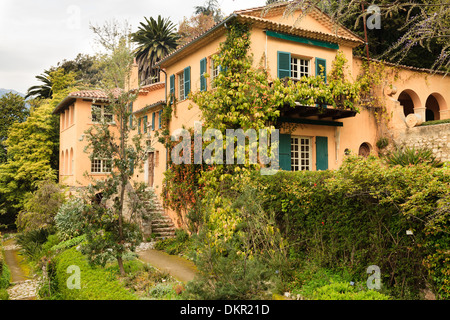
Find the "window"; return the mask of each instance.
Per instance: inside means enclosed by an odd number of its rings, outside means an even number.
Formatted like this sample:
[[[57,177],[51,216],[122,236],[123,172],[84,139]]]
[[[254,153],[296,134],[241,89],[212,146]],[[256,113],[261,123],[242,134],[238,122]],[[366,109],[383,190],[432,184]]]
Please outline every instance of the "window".
[[[310,60],[298,58],[291,57],[291,78],[296,79],[300,79],[304,76],[308,77],[310,74]]]
[[[143,119],[143,132],[146,133],[147,133],[148,125],[148,116],[144,116]]]
[[[112,169],[112,161],[109,159],[104,159],[94,158],[91,163],[91,173],[110,173]]]
[[[92,110],[91,108],[92,120],[94,122],[98,122],[105,121],[109,123],[113,123],[114,121],[113,120],[114,116],[113,114],[112,107],[108,105],[92,105]]]
[[[311,171],[311,161],[312,163],[311,154],[312,154],[311,149],[311,138],[305,137],[291,137],[291,171]]]
[[[215,80],[220,73],[221,71],[221,66],[212,59],[211,60],[211,87],[214,88],[215,88]]]
[[[178,75],[179,83],[179,99],[180,101],[185,99],[185,85],[184,76],[184,72],[183,72]]]

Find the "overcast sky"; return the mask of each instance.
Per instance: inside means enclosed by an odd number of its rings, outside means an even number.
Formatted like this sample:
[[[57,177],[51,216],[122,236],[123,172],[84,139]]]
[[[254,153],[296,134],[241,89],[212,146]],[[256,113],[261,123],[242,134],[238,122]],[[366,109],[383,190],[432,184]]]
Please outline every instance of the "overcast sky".
[[[120,20],[127,20],[136,32],[137,27],[144,17],[155,17],[159,15],[170,18],[177,25],[183,18],[191,16],[194,10],[194,6],[203,5],[205,0],[75,0],[0,0],[0,88],[11,89],[25,93],[29,87],[40,83],[34,77],[50,67],[65,59],[74,59],[78,53],[94,54],[95,50],[92,31],[88,28],[90,24],[101,25],[106,21],[114,18]],[[219,0],[223,12],[226,16],[236,10],[265,5],[266,0]]]

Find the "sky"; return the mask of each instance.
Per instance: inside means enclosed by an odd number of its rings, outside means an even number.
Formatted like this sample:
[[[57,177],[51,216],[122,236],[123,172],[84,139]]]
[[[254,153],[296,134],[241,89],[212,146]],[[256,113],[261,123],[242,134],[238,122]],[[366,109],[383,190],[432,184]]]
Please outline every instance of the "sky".
[[[114,19],[121,21],[127,20],[132,27],[132,31],[136,31],[140,22],[144,21],[144,17],[155,17],[160,16],[170,18],[176,25],[185,17],[190,17],[193,13],[194,7],[205,4],[206,0],[67,0],[0,0],[0,88],[10,89],[25,93],[30,86],[41,84],[34,77],[52,66],[56,66],[60,61],[74,59],[79,53],[94,54],[97,50],[94,41],[94,35],[88,26],[93,25],[101,25],[105,22]],[[223,13],[227,15],[237,10],[265,5],[266,0],[218,0]]]

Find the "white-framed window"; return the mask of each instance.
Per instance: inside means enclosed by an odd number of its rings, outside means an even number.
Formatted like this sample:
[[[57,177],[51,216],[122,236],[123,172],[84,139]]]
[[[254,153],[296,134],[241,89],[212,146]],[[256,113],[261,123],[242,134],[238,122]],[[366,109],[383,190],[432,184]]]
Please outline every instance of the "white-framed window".
[[[311,62],[310,59],[301,58],[291,57],[291,78],[296,79],[300,79],[304,76],[309,77],[310,75]]]
[[[221,67],[220,64],[216,63],[211,57],[211,88],[214,88],[215,86],[215,79],[217,78],[221,71]]]
[[[291,137],[291,167],[292,171],[311,171],[312,165],[311,167],[312,161],[312,139],[309,137]]]
[[[114,116],[113,111],[111,106],[107,105],[97,104],[93,104],[91,108],[92,121],[94,122],[98,122],[105,121],[109,123],[113,123],[114,121]]]
[[[106,159],[94,158],[91,162],[91,173],[111,173],[112,169],[112,162],[110,159]]]
[[[182,72],[178,74],[179,88],[179,99],[180,101],[185,100],[185,85],[184,72]]]

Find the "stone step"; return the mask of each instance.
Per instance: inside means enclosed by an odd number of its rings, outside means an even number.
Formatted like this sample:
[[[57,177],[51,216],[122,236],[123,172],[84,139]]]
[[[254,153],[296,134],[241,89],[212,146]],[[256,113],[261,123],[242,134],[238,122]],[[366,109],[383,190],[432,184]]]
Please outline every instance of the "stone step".
[[[174,227],[160,227],[156,228],[152,228],[152,231],[156,233],[164,232],[168,231],[166,232],[173,232],[171,231],[175,232],[176,228]]]

